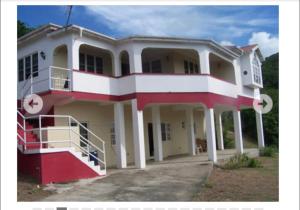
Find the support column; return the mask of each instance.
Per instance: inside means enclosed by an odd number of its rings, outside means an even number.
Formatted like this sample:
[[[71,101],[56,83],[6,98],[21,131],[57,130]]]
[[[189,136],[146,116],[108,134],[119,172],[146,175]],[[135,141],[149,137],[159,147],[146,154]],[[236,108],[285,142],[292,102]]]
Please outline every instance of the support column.
[[[258,140],[258,144],[259,148],[263,148],[265,147],[264,136],[263,126],[262,115],[261,113],[256,112],[256,120],[257,130]]]
[[[216,129],[217,133],[218,149],[220,150],[224,150],[223,134],[222,123],[222,112],[217,112],[216,115]]]
[[[194,128],[194,122],[193,109],[189,107],[186,111],[186,125],[187,131],[189,154],[191,155],[195,155],[196,153],[195,137]]]
[[[142,73],[142,58],[141,54],[142,54],[141,50],[137,49],[133,48],[135,49],[132,49],[129,55],[130,69],[130,73]]]
[[[113,62],[113,66],[114,70],[113,72],[114,76],[119,77],[117,76],[121,76],[121,62],[119,54],[115,54],[113,58],[112,56]]]
[[[238,110],[234,110],[233,113],[234,127],[235,141],[235,145],[237,152],[237,153],[242,154],[243,152],[243,142],[242,133],[241,122],[240,111]]]
[[[73,90],[73,69],[79,69],[79,49],[80,45],[78,42],[78,41],[72,39],[67,45],[67,68],[71,71],[68,71],[68,80],[69,78],[71,82],[69,82],[70,88],[70,90]],[[53,65],[52,62],[53,62],[52,60],[51,65]],[[50,57],[52,57],[51,55]]]
[[[118,102],[114,104],[114,115],[115,129],[116,147],[117,163],[117,167],[120,168],[125,168],[127,167],[126,150],[125,135],[125,131],[124,112],[124,106],[123,104]]]
[[[137,168],[145,168],[146,164],[145,157],[145,153],[144,134],[143,115],[143,111],[137,109],[137,101],[138,100],[134,99],[132,101],[132,118],[133,130],[134,146],[134,150],[135,164]]]
[[[160,114],[160,110],[159,106],[155,106],[153,107],[152,108],[152,118],[153,130],[154,148],[154,155],[155,161],[162,161],[163,159],[163,150],[162,143],[161,126]]]
[[[209,51],[205,49],[202,50],[198,52],[200,61],[200,70],[201,74],[210,74],[209,56]]]
[[[215,132],[214,113],[214,112],[213,108],[206,108],[205,111],[206,132],[207,136],[207,145],[208,155],[208,159],[214,162],[215,164],[217,161],[217,153],[216,149]]]

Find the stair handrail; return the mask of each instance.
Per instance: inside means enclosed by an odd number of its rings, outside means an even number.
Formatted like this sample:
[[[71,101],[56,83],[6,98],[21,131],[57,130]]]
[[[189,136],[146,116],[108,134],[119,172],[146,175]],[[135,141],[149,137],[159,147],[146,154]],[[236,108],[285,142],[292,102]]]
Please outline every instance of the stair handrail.
[[[23,139],[25,147],[26,150],[26,144],[27,140],[26,135],[26,119],[24,115],[18,110],[17,111],[17,116],[18,118],[18,115],[22,118],[23,122],[23,126],[21,126],[17,119],[17,126],[20,126],[23,131]]]
[[[105,147],[105,141],[100,138],[100,137],[95,134],[90,130],[81,124],[78,120],[71,116],[69,116],[69,117],[83,128],[88,132],[91,134],[98,140],[102,143],[103,147],[104,149]]]
[[[36,115],[25,117],[21,112],[17,110],[18,116],[19,114],[22,118],[23,122],[23,126],[18,122],[17,121],[18,126],[20,126],[23,131],[25,139],[22,139],[24,143],[26,150],[26,145],[31,142],[26,142],[26,132],[31,131],[38,131],[39,133],[40,148],[42,149],[43,145],[43,140],[42,131],[47,130],[51,130],[48,128],[43,128],[42,125],[42,118],[67,118],[68,120],[68,130],[74,133],[79,137],[81,142],[84,142],[87,146],[87,150],[73,141],[72,140],[70,136],[70,143],[76,145],[82,151],[90,156],[91,156],[97,160],[106,168],[105,146],[105,141],[103,140],[93,132],[80,123],[79,121],[72,116],[68,115]],[[75,122],[79,126],[85,130],[88,134],[92,135],[95,139],[101,143],[102,149],[97,146],[90,140],[86,138],[79,133],[72,129],[71,122]],[[28,119],[38,119],[39,121],[39,127],[37,128],[30,129],[26,129],[26,120]],[[102,160],[94,155],[90,150],[89,145],[102,154],[103,156]]]
[[[33,87],[32,88],[33,78],[31,72],[28,77],[27,79],[26,77],[26,80],[22,87],[22,95],[21,93],[22,97],[23,98],[24,98],[26,93],[27,93],[30,88],[31,93],[32,95]],[[27,88],[25,92],[25,88],[27,85],[29,81],[30,83],[30,87]]]
[[[48,118],[52,117],[50,118],[71,118],[68,120],[73,120],[75,122],[81,127],[87,131],[87,132],[93,136],[99,141],[102,143],[104,149],[105,145],[105,141],[98,136],[89,129],[84,126],[76,119],[73,116],[69,115],[36,115],[34,116],[26,117],[26,119],[28,119],[41,118],[39,117],[44,118],[42,117],[47,118],[48,116]],[[69,125],[71,128],[70,122]]]

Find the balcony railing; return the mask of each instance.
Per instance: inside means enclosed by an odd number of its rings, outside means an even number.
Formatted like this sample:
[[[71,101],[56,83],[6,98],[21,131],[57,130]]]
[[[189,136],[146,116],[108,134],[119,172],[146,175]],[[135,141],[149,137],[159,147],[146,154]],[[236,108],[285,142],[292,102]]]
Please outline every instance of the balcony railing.
[[[161,74],[137,73],[119,77],[106,76],[104,75],[87,73],[80,71],[72,70],[60,67],[50,66],[49,68],[39,71],[39,78],[31,78],[23,84],[24,87],[19,89],[22,93],[18,98],[23,98],[30,93],[38,93],[51,90],[70,91],[74,91],[100,94],[113,95],[117,96],[140,92],[155,92],[153,93],[162,92],[208,92],[225,95],[232,97],[236,97],[238,93],[238,89],[236,85],[231,83],[209,75],[197,74]]]
[[[53,90],[70,91],[71,89],[71,81],[72,71],[69,69],[59,67],[49,66],[51,67],[44,68],[39,70],[39,74],[38,77],[32,77],[31,73],[28,78],[23,82],[19,83],[18,92],[18,98],[23,98],[30,94],[36,93],[40,93],[46,91]]]

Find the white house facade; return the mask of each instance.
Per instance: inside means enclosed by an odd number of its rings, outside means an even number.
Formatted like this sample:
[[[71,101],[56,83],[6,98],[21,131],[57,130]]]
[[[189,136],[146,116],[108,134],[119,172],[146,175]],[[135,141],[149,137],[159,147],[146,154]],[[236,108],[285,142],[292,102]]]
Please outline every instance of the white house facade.
[[[21,172],[27,173],[37,178],[43,183],[67,181],[105,175],[107,167],[125,168],[132,163],[138,168],[145,168],[148,160],[161,161],[168,157],[183,154],[195,155],[199,152],[207,151],[207,160],[218,162],[217,150],[224,150],[222,126],[222,111],[233,111],[236,152],[243,153],[243,144],[241,124],[241,109],[252,109],[253,100],[259,99],[262,86],[261,64],[263,58],[257,45],[246,46],[242,48],[222,46],[211,40],[164,37],[136,36],[120,39],[115,39],[75,25],[64,27],[52,24],[47,24],[18,39],[18,145],[18,167]],[[25,97],[31,94],[39,95],[43,101],[43,106],[40,112],[33,115],[25,112],[22,105]],[[262,117],[261,113],[256,113],[258,140],[259,147],[264,147]]]

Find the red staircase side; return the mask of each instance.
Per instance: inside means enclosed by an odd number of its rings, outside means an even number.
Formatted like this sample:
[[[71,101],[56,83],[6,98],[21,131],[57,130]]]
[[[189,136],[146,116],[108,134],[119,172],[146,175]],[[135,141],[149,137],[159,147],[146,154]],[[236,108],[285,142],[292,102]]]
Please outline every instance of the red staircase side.
[[[73,181],[86,178],[91,178],[99,176],[99,175],[84,163],[76,157],[67,151],[63,152],[46,153],[30,154],[24,154],[18,151],[18,172],[31,176],[35,178],[42,184],[56,183],[63,182]]]

